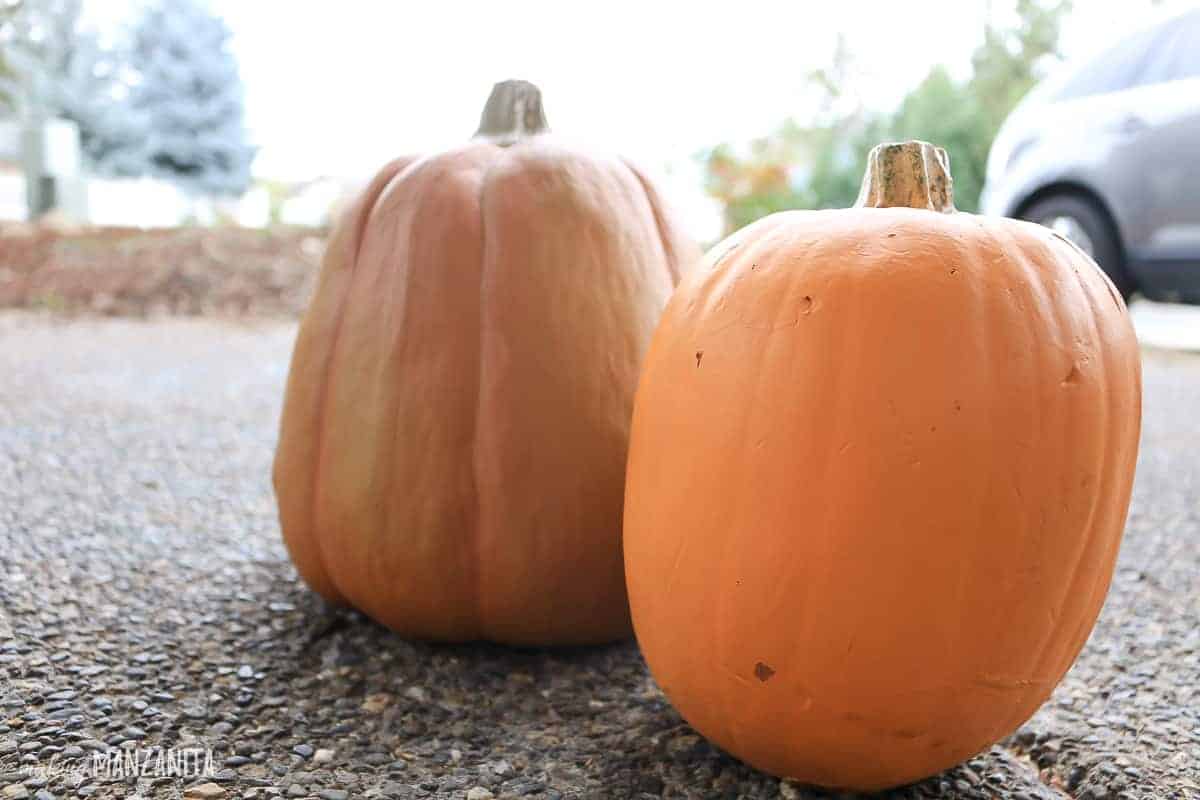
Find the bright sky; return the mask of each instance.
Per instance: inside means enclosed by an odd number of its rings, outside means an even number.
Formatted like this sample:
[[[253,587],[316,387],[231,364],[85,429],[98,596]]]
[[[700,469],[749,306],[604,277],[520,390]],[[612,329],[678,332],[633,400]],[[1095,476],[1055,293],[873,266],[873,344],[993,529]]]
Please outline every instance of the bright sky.
[[[362,178],[396,154],[437,150],[464,140],[472,134],[491,84],[510,77],[530,80],[541,86],[550,123],[555,132],[625,154],[645,164],[663,180],[674,203],[707,229],[712,213],[700,191],[693,153],[721,141],[742,141],[770,131],[789,115],[803,116],[805,75],[828,61],[838,32],[844,32],[860,66],[868,104],[888,109],[939,61],[962,75],[989,12],[999,19],[1011,14],[1015,0],[924,0],[918,2],[735,0],[721,3],[608,0],[602,4],[519,0],[501,2],[342,0],[333,3],[292,0],[209,0],[230,26],[245,86],[248,124],[260,151],[254,170],[257,175],[297,180],[324,174]],[[1138,24],[1148,11],[1150,0],[1077,0],[1063,39],[1069,56],[1088,53]],[[130,0],[101,0],[116,18]]]

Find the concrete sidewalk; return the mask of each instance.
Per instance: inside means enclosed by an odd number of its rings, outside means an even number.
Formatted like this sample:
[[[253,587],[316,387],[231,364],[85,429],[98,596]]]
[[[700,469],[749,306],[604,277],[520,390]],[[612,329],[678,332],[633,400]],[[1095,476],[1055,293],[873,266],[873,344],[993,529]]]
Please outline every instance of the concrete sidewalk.
[[[1146,346],[1175,351],[1200,353],[1200,306],[1157,303],[1138,298],[1129,307],[1140,340]]]
[[[0,315],[0,798],[180,797],[247,798],[587,797],[822,797],[754,771],[706,745],[664,701],[633,644],[550,653],[481,646],[446,647],[406,642],[353,613],[327,608],[299,583],[280,543],[268,474],[293,326],[278,324],[243,326],[203,321],[51,321],[31,315]],[[887,795],[896,798],[1045,798],[1181,800],[1200,796],[1200,356],[1148,350],[1145,355],[1145,426],[1133,507],[1114,585],[1100,622],[1081,658],[1047,705],[1010,741],[943,775]],[[216,774],[203,777],[94,774],[93,754],[129,746],[211,749]]]

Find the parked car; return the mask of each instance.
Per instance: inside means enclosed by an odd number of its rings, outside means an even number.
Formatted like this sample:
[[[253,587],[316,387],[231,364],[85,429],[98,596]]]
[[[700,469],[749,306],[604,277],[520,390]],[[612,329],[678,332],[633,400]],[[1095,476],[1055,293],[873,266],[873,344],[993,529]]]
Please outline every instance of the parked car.
[[[984,212],[1032,220],[1054,228],[1091,254],[1126,298],[1137,291],[1153,299],[1200,303],[1200,12],[1199,8],[1167,18],[1129,35],[1097,57],[1053,76],[1031,91],[1004,123],[990,151],[982,203]]]

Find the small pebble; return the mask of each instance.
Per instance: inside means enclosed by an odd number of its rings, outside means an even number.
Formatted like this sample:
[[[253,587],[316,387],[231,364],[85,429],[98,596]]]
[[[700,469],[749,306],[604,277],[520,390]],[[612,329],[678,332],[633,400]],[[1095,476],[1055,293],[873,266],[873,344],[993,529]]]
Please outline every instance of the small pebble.
[[[185,800],[217,800],[224,797],[226,793],[225,789],[216,783],[210,782],[187,788],[184,792],[184,796]]]

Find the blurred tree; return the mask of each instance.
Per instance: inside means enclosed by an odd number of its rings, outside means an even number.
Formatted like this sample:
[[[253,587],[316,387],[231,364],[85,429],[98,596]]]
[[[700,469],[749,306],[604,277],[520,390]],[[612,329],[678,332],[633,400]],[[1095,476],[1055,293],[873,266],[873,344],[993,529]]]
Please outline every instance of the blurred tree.
[[[13,83],[15,74],[9,58],[6,53],[10,46],[8,35],[12,28],[12,19],[21,4],[19,0],[0,0],[0,109],[11,111],[15,100],[12,94]]]
[[[792,150],[797,144],[786,129],[778,135],[751,141],[747,155],[738,155],[728,144],[719,145],[703,154],[707,191],[722,203],[726,232],[735,230],[761,217],[783,209],[801,207],[804,201],[793,188],[788,166],[798,158]]]
[[[94,33],[82,32],[77,37],[65,69],[59,92],[61,115],[78,123],[84,158],[92,171],[106,176],[138,176],[144,173],[143,160],[138,154],[138,148],[145,140],[148,130],[148,120],[145,113],[130,103],[131,84],[134,80],[127,65],[128,53],[120,47],[103,45]]]
[[[58,115],[61,111],[60,90],[72,56],[82,10],[82,0],[4,0],[0,5],[0,47],[3,53],[3,79],[0,83],[6,105],[14,113],[22,118],[39,120]]]
[[[830,66],[810,72],[809,82],[817,91],[817,111],[814,123],[807,131],[810,148],[804,184],[804,208],[843,208],[853,204],[857,196],[868,151],[873,144],[886,137],[887,116],[869,111],[862,102],[861,86],[865,79],[859,70],[844,34],[838,34]]]
[[[81,24],[82,0],[0,0],[0,102],[13,114],[32,126],[57,116],[77,123],[85,162],[96,172],[126,174],[137,167],[114,159],[115,154],[130,143],[144,138],[145,122],[125,101],[128,95],[126,55],[119,46],[102,44],[98,35]]]
[[[847,207],[855,201],[868,150],[873,144],[890,139],[924,139],[946,147],[954,170],[956,206],[965,211],[976,211],[983,184],[988,150],[1004,118],[1040,77],[1045,60],[1057,56],[1061,21],[1071,8],[1071,0],[1016,0],[1016,24],[1006,29],[987,20],[983,41],[972,56],[972,77],[957,82],[943,66],[937,64],[891,114],[872,114],[862,106],[855,84],[858,79],[846,38],[840,36],[829,66],[810,75],[810,84],[817,94],[812,122],[806,126],[790,120],[772,135],[755,141],[744,155],[725,143],[700,155],[706,171],[708,192],[724,205],[727,234],[768,213],[789,208]]]
[[[960,210],[977,212],[985,178],[988,151],[1002,123],[1020,100],[1040,80],[1046,61],[1060,57],[1058,46],[1062,20],[1071,8],[1071,0],[1057,0],[1044,4],[1031,0],[1017,0],[1015,9],[1017,21],[1013,28],[1001,28],[989,20],[985,27],[983,41],[972,56],[972,76],[963,83],[954,81],[944,67],[936,65],[921,84],[906,96],[890,123],[889,137],[895,139],[924,139],[945,147],[949,154],[955,181],[955,203]]]
[[[880,134],[883,118],[868,112],[861,104],[856,87],[861,80],[844,35],[839,34],[829,66],[810,73],[808,83],[812,94],[809,99],[817,110],[810,125],[802,126],[794,120],[787,120],[772,135],[751,141],[743,153],[725,142],[698,155],[705,169],[707,192],[722,203],[726,234],[766,215],[785,209],[839,207],[853,203],[866,154],[862,143]]]
[[[967,88],[977,102],[979,112],[987,123],[985,128],[993,136],[1014,106],[1040,79],[1046,60],[1060,58],[1059,43],[1062,19],[1071,11],[1071,0],[1056,0],[1044,4],[1033,0],[1016,0],[1017,25],[1012,28],[1001,28],[989,21],[985,28],[984,40],[972,57],[973,73]]]
[[[230,31],[200,0],[159,0],[145,10],[134,30],[130,65],[141,78],[130,94],[131,107],[146,118],[148,126],[146,141],[134,144],[130,159],[143,158],[145,172],[174,182],[195,196],[241,195],[248,186],[254,149],[249,145],[244,124],[243,92],[236,59],[228,46]]]
[[[954,81],[944,67],[937,66],[903,101],[890,120],[886,138],[898,140],[921,139],[935,143],[947,149],[953,173],[955,204],[960,210],[973,212],[977,210],[985,176],[987,153],[996,131],[990,125],[980,101],[967,84]]]

